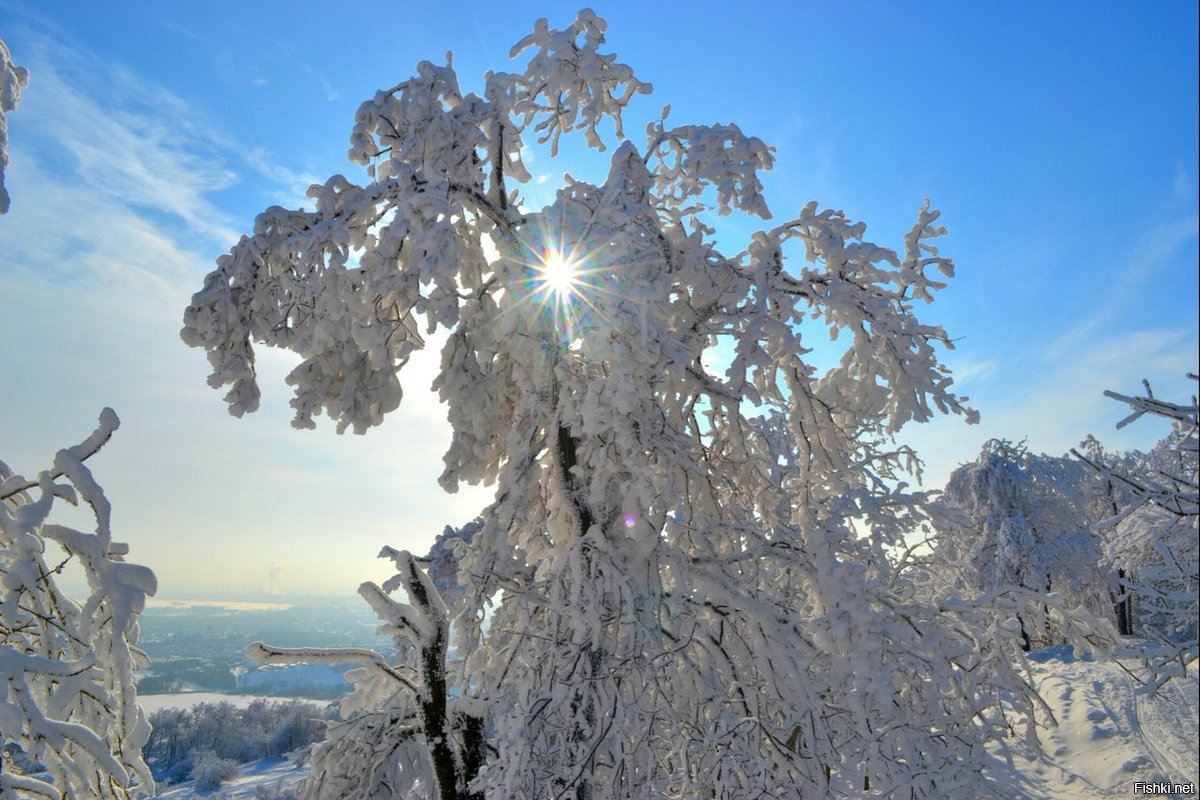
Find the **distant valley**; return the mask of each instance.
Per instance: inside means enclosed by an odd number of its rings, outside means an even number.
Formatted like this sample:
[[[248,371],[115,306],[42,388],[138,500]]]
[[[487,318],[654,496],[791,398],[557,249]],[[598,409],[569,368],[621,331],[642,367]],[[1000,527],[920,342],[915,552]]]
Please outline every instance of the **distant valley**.
[[[150,602],[141,617],[141,638],[139,645],[150,658],[151,665],[137,674],[139,695],[197,692],[213,692],[327,699],[337,698],[349,692],[352,686],[343,678],[344,669],[322,665],[281,668],[256,668],[244,655],[245,647],[255,640],[283,646],[371,647],[391,657],[392,640],[374,633],[379,621],[359,597],[272,596],[234,601],[192,600],[157,600]]]

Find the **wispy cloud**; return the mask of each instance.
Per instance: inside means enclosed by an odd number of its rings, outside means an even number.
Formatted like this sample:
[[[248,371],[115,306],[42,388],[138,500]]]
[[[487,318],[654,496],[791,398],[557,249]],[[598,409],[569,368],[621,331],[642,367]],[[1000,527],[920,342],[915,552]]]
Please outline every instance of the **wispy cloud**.
[[[1194,333],[1183,329],[1156,328],[1118,334],[1110,332],[1081,339],[1062,349],[1054,361],[1012,361],[985,386],[970,386],[971,403],[982,412],[981,423],[970,427],[957,418],[942,418],[906,429],[902,436],[926,462],[925,485],[939,488],[956,466],[974,458],[983,442],[993,438],[1027,440],[1031,450],[1061,455],[1091,433],[1114,449],[1147,448],[1169,431],[1149,420],[1118,432],[1113,426],[1125,415],[1120,405],[1103,395],[1105,390],[1136,392],[1145,376],[1158,381],[1155,390],[1159,396],[1172,397],[1193,389],[1186,385],[1185,372],[1197,370]]]
[[[952,370],[956,388],[977,384],[995,376],[998,366],[996,360],[974,360],[969,357],[957,356],[950,356],[946,359]]]
[[[912,426],[900,436],[926,461],[925,486],[939,488],[957,465],[973,459],[987,439],[1027,440],[1031,450],[1060,455],[1091,433],[1115,449],[1148,448],[1168,431],[1150,421],[1118,431],[1113,427],[1124,415],[1121,406],[1103,395],[1106,390],[1138,392],[1142,378],[1150,378],[1161,397],[1182,397],[1191,391],[1184,374],[1196,370],[1195,332],[1184,317],[1173,320],[1145,314],[1146,288],[1155,281],[1176,279],[1167,272],[1178,269],[1183,251],[1200,233],[1200,221],[1194,213],[1154,226],[1135,239],[1117,263],[1096,307],[1082,319],[1068,323],[1058,335],[1045,342],[1002,339],[991,349],[948,352],[945,362],[952,368],[956,386],[971,396],[970,404],[981,412],[981,423],[970,427],[957,418],[941,418],[925,425]]]
[[[298,208],[307,204],[312,208],[312,203],[307,197],[307,192],[310,186],[323,182],[316,174],[308,172],[298,172],[272,159],[271,154],[263,148],[256,148],[244,154],[245,162],[263,176],[279,187],[278,191],[273,193],[273,199],[285,207]]]
[[[328,79],[325,74],[313,66],[301,54],[293,44],[278,40],[271,40],[270,43],[274,49],[292,64],[294,68],[310,76],[320,87],[327,102],[334,102],[341,99],[338,90]]]
[[[56,161],[44,165],[57,175],[69,174],[105,201],[169,215],[202,236],[227,240],[233,233],[224,214],[207,198],[210,193],[230,186],[237,176],[216,153],[228,148],[223,138],[194,122],[201,116],[179,98],[124,69],[101,64],[45,40],[30,62],[34,83],[22,108],[22,131],[26,146],[36,142],[44,161],[53,153]]]
[[[0,222],[0,340],[10,343],[0,419],[22,421],[3,429],[3,458],[27,473],[44,467],[56,448],[71,444],[89,432],[102,405],[113,406],[124,426],[94,466],[115,505],[118,536],[132,544],[134,559],[155,568],[167,595],[212,587],[218,573],[227,587],[262,590],[271,563],[281,567],[276,588],[292,591],[352,591],[361,579],[383,577],[374,557],[383,543],[419,550],[447,523],[468,521],[483,505],[489,493],[476,489],[447,497],[435,484],[450,434],[444,411],[428,390],[438,364],[437,344],[410,362],[403,377],[407,398],[384,427],[365,437],[337,437],[328,425],[310,434],[290,430],[289,390],[282,381],[295,359],[269,350],[258,359],[265,394],[262,412],[234,421],[204,379],[208,370],[202,353],[184,347],[178,336],[183,308],[217,251],[238,233],[213,196],[231,185],[238,170],[286,196],[303,190],[312,177],[280,167],[263,151],[244,158],[235,143],[201,123],[204,114],[151,83],[45,40],[30,63],[34,76],[15,135],[9,185],[18,203]]]
[[[1056,361],[1088,339],[1096,336],[1122,315],[1142,288],[1188,242],[1200,235],[1200,217],[1194,215],[1155,226],[1138,240],[1106,293],[1106,301],[1089,316],[1067,329],[1048,345],[1042,354],[1046,361]]]
[[[1175,172],[1173,185],[1174,195],[1175,199],[1180,202],[1195,202],[1197,193],[1197,185],[1191,174],[1187,169],[1182,162],[1176,162]]]
[[[158,23],[163,26],[166,30],[178,33],[194,41],[203,41],[202,37],[191,30],[184,27],[174,20],[159,16]]]
[[[314,70],[310,69],[310,73],[317,79],[322,89],[324,95],[327,102],[337,102],[340,98],[340,94],[325,76]]]

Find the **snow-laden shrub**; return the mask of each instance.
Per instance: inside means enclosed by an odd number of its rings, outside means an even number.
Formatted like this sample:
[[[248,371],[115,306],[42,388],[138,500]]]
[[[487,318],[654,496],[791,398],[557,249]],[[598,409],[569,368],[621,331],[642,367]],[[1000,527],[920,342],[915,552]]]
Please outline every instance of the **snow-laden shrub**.
[[[201,751],[196,754],[192,769],[192,773],[195,781],[194,788],[201,792],[211,792],[216,790],[224,783],[238,776],[240,772],[240,766],[238,762],[231,759],[221,758],[211,751]]]

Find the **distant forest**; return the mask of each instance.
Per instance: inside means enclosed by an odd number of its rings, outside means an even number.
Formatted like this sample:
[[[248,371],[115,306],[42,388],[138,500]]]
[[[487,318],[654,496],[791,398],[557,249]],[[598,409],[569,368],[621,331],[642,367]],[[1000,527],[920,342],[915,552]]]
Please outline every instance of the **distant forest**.
[[[212,788],[235,775],[240,764],[260,759],[285,755],[322,739],[333,708],[298,701],[280,702],[257,700],[242,709],[227,702],[198,704],[186,709],[163,709],[152,714],[149,721],[154,728],[143,752],[156,781],[174,783],[195,779],[199,789]]]

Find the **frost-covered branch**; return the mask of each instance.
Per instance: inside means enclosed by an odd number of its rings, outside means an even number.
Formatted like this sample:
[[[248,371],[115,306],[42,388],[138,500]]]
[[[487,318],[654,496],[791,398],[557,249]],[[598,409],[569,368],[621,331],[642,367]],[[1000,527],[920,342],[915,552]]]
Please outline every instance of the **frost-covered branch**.
[[[378,631],[394,636],[403,667],[392,665],[377,651],[355,648],[282,648],[255,642],[246,649],[247,657],[257,664],[339,663],[362,664],[363,668],[347,673],[357,690],[341,704],[344,721],[330,724],[330,738],[315,751],[313,775],[306,785],[319,798],[375,797],[371,783],[364,785],[364,795],[356,795],[364,766],[344,760],[347,752],[362,749],[367,741],[390,741],[391,752],[405,750],[412,761],[400,774],[387,770],[388,781],[399,781],[398,786],[421,787],[437,800],[477,800],[482,796],[469,788],[484,764],[482,718],[468,703],[451,701],[447,679],[448,616],[436,586],[410,553],[385,547],[379,555],[393,560],[398,573],[381,587],[369,582],[360,586],[360,593],[383,622]],[[413,604],[394,601],[389,594],[402,587]],[[367,771],[377,771],[381,765],[365,765]],[[401,669],[411,671],[416,677],[409,679]],[[381,719],[390,719],[391,725],[381,727]]]
[[[16,109],[20,102],[22,89],[27,86],[29,75],[27,68],[18,66],[12,61],[9,49],[2,39],[0,42],[0,214],[6,213],[10,206],[10,198],[4,184],[4,172],[10,162],[8,152],[8,128],[7,113]]]
[[[148,663],[137,648],[138,618],[147,596],[156,592],[156,581],[150,569],[123,561],[127,546],[112,541],[109,501],[83,461],[101,448],[119,424],[115,413],[105,408],[96,431],[79,445],[58,451],[53,470],[43,471],[35,481],[27,480],[0,463],[0,571],[5,577],[0,609],[0,721],[5,745],[12,744],[45,767],[48,778],[0,773],[0,785],[22,797],[39,794],[75,800],[95,798],[121,800],[152,795],[155,786],[141,754],[150,729],[136,702],[134,667]],[[83,569],[91,593],[80,606],[60,589],[45,559],[45,542],[54,541]],[[95,532],[85,532],[48,522],[55,501],[86,502],[96,518]]]
[[[120,423],[113,409],[105,408],[100,415],[99,426],[89,437],[79,444],[62,451],[65,465],[77,463],[81,464],[97,452],[106,444]],[[20,493],[38,486],[38,481],[20,479],[20,476],[11,476],[0,482],[0,502],[6,501]],[[67,474],[68,467],[60,467],[58,458],[56,459],[55,468],[48,473],[51,480],[56,480]]]

